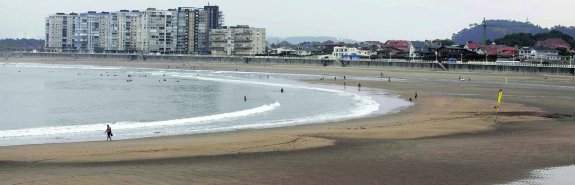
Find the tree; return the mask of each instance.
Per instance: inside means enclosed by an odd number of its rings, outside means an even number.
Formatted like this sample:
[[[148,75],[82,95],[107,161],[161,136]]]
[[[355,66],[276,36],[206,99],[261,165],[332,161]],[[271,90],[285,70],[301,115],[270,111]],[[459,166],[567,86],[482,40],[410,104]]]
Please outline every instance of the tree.
[[[525,46],[532,47],[538,42],[536,41],[540,41],[552,38],[559,38],[565,41],[570,44],[571,48],[575,46],[575,40],[570,36],[562,33],[562,32],[555,30],[553,30],[547,33],[541,33],[534,35],[533,35],[529,33],[519,33],[507,35],[500,39],[495,40],[496,44],[501,44],[509,46]]]
[[[0,49],[3,50],[25,50],[38,49],[42,48],[44,44],[44,40],[30,39],[0,39]]]
[[[561,32],[556,30],[552,30],[551,32],[545,33],[535,35],[536,40],[541,41],[539,40],[544,40],[552,38],[559,38],[569,43],[572,48],[575,47],[575,41],[572,37]]]
[[[513,34],[507,35],[500,39],[495,40],[496,43],[499,44],[510,46],[531,46],[535,45],[536,41],[536,39],[532,34],[528,33],[520,33],[516,34]]]
[[[555,49],[559,51],[559,55],[564,56],[570,56],[572,55],[567,49],[563,48],[557,48]]]
[[[455,44],[452,40],[448,39],[444,39],[446,40],[442,40],[441,43],[445,46],[450,46]]]

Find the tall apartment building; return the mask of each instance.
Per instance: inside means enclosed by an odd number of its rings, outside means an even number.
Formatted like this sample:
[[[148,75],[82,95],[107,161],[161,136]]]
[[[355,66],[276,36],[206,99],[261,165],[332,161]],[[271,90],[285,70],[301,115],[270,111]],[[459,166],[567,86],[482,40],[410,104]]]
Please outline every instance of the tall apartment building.
[[[210,30],[222,27],[223,21],[222,13],[217,6],[204,6],[203,8],[181,7],[177,9],[159,10],[151,8],[141,12],[135,10],[131,11],[123,10],[116,12],[100,12],[90,11],[86,13],[68,15],[60,13],[46,18],[46,48],[51,51],[60,52],[66,50],[71,50],[84,53],[130,53],[134,52],[149,53],[170,53],[193,54],[210,54]]]
[[[225,27],[218,29],[213,29],[210,34],[211,35],[210,42],[211,47],[211,51],[213,55],[253,55],[264,54],[266,46],[265,41],[265,29],[261,28],[251,28],[245,25],[240,25],[232,27]]]
[[[140,12],[136,10],[131,11],[127,10],[122,10],[118,12],[113,12],[104,17],[103,19],[105,23],[103,25],[102,30],[104,30],[104,48],[105,52],[109,52],[128,53],[136,52],[137,41],[138,27],[140,16]]]
[[[172,53],[176,51],[177,19],[175,15],[177,14],[177,10],[173,9],[167,10],[157,10],[153,8],[150,8],[143,12],[142,12],[140,21],[139,26],[139,31],[137,39],[138,44],[136,48],[144,53]]]
[[[223,15],[218,6],[205,6],[201,10],[198,15],[197,36],[196,40],[197,46],[195,53],[200,54],[211,54],[210,48],[211,50],[210,43],[210,33],[212,29],[222,28],[223,24],[223,19],[224,21]]]
[[[209,32],[213,29],[222,27],[223,21],[223,16],[218,6],[205,6],[202,8],[182,7],[178,8],[177,19],[177,25],[178,29],[177,38],[177,53],[200,54],[210,54],[209,39]]]
[[[197,36],[197,26],[199,22],[197,18],[200,11],[198,8],[188,7],[179,7],[177,14],[177,40],[176,49],[177,53],[184,54],[193,54],[197,48],[197,44],[196,40]]]
[[[85,53],[89,53],[102,52],[103,50],[102,40],[101,34],[104,34],[100,28],[103,21],[103,14],[94,11],[90,11],[87,13],[81,13],[77,16],[75,20],[74,39],[74,44],[76,48],[79,52]]]
[[[74,21],[78,15],[75,13],[66,14],[64,13],[57,13],[46,18],[45,44],[45,48],[50,51],[57,52],[67,52],[75,50],[74,41],[74,32],[75,26]]]

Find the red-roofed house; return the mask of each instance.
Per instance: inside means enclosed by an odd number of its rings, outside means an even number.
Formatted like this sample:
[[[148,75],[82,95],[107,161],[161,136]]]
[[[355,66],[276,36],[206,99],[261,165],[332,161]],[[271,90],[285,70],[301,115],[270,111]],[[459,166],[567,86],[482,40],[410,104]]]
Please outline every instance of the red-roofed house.
[[[465,46],[464,48],[477,53],[480,54],[484,54],[485,52],[483,50],[483,45],[478,43],[470,42],[468,42]]]
[[[497,49],[497,56],[500,57],[505,57],[510,58],[517,57],[519,54],[519,49],[514,47],[503,47],[505,48],[501,48]]]
[[[542,41],[538,41],[537,40],[536,47],[542,47],[555,48],[553,49],[560,48],[564,48],[568,50],[571,49],[571,45],[562,39],[558,38],[550,38]]]
[[[485,50],[486,50],[487,55],[492,56],[497,56],[498,54],[498,50],[502,48],[506,48],[508,46],[502,45],[497,45],[494,43],[490,45],[487,45]]]
[[[393,48],[399,49],[400,50],[404,52],[409,52],[410,42],[405,40],[389,40],[385,43],[384,47]]]

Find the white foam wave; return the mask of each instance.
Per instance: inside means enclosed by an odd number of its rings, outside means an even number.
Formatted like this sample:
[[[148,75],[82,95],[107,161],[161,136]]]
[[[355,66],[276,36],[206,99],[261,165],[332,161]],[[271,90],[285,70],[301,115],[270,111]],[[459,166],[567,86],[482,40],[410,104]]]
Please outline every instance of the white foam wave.
[[[106,67],[102,66],[82,65],[55,65],[49,64],[31,63],[15,63],[13,64],[17,67],[39,68],[59,69],[80,69],[99,70],[117,70],[124,69],[126,68],[118,67]]]
[[[106,123],[83,125],[58,126],[31,128],[27,129],[9,130],[0,131],[0,138],[14,137],[35,136],[62,134],[67,134],[102,131],[106,124],[110,124],[115,130],[134,129],[158,127],[172,126],[191,125],[207,123],[214,121],[248,116],[273,110],[281,106],[279,102],[276,102],[271,104],[249,109],[233,112],[219,114],[200,117],[170,120],[151,122],[128,122]]]
[[[291,84],[282,84],[248,80],[242,79],[237,79],[217,78],[198,76],[188,74],[176,73],[171,73],[168,75],[189,78],[226,83],[260,85],[296,89],[306,89],[327,92],[334,93],[338,95],[352,98],[356,101],[355,106],[350,111],[343,114],[341,112],[322,114],[314,116],[291,120],[279,120],[273,123],[261,123],[269,126],[272,125],[297,125],[307,123],[311,123],[331,121],[355,118],[368,115],[379,110],[380,104],[369,96],[364,96],[354,93],[331,89],[307,86]],[[252,126],[258,127],[258,124]]]

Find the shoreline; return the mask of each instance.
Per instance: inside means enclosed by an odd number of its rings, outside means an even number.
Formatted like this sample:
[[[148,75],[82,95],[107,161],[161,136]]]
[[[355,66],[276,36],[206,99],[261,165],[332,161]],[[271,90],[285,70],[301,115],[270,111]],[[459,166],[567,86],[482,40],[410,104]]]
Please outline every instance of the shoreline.
[[[489,133],[499,133],[501,128],[513,127],[518,124],[531,126],[538,122],[554,122],[556,113],[553,108],[536,108],[538,102],[518,101],[511,97],[512,103],[506,103],[498,122],[493,122],[492,106],[495,101],[483,96],[473,97],[465,97],[434,92],[444,92],[448,89],[465,92],[467,88],[483,93],[488,92],[481,87],[468,86],[448,83],[430,87],[424,83],[416,82],[403,83],[374,81],[357,81],[352,79],[345,81],[351,84],[362,82],[362,87],[377,88],[385,88],[405,99],[409,98],[417,86],[430,92],[420,91],[420,97],[416,104],[400,112],[333,123],[325,123],[257,130],[244,130],[231,132],[138,139],[127,141],[117,141],[110,143],[98,142],[7,147],[0,147],[0,165],[4,160],[24,164],[18,167],[30,170],[34,167],[25,168],[26,163],[43,164],[50,168],[65,170],[57,167],[61,164],[111,164],[110,169],[123,168],[122,164],[129,161],[200,160],[204,157],[229,159],[225,156],[244,156],[245,160],[233,161],[238,163],[253,162],[249,156],[283,156],[288,154],[311,155],[316,151],[330,150],[343,151],[335,154],[347,156],[347,149],[376,145],[375,150],[382,147],[383,156],[393,156],[397,153],[410,154],[403,150],[384,149],[391,143],[411,143],[398,145],[398,147],[419,146],[413,152],[434,155],[446,152],[450,156],[450,151],[441,147],[435,149],[423,146],[418,142],[430,142],[465,143],[477,146],[477,141],[473,140],[467,141],[467,137],[480,138],[480,140],[490,139]],[[320,74],[315,72],[323,70],[326,75],[372,76],[377,76],[379,69],[363,70],[355,68],[324,68],[316,66],[238,65],[201,63],[209,70],[219,69],[228,70],[236,68],[242,71],[285,72],[296,72]],[[534,168],[525,166],[499,176],[489,173],[491,177],[479,182],[503,182],[525,177],[524,172]],[[407,180],[408,173],[397,177],[385,176],[393,182],[413,183],[434,182],[428,178]],[[448,175],[435,178],[439,182],[467,182],[460,179],[472,178],[468,172],[457,178]],[[406,70],[385,70],[385,74],[396,78],[407,78]],[[422,76],[426,75],[443,78],[462,74],[458,73],[425,72]],[[380,181],[365,181],[367,173],[354,178],[347,176],[351,180],[339,182],[365,182],[369,184]],[[479,82],[493,78],[481,73],[464,73],[472,75]],[[315,83],[341,85],[339,81],[326,81],[314,80],[308,82]],[[427,161],[432,162],[434,158],[409,155],[417,161]],[[554,81],[553,84],[571,85],[569,78],[557,77],[566,80]],[[145,67],[165,67],[166,63],[145,63]],[[248,182],[272,183],[279,179],[269,178]],[[358,166],[370,170],[378,169],[367,163],[359,163]],[[39,176],[38,180],[48,182],[67,182],[65,181],[49,180],[48,176]],[[405,170],[416,170],[412,167],[393,163],[383,162],[393,164]],[[361,161],[373,161],[374,156],[368,155],[357,160]],[[291,182],[317,182],[307,177]],[[172,167],[185,171],[187,168],[171,163]],[[195,182],[206,183],[214,182],[205,178]],[[248,171],[259,171],[246,164]],[[92,62],[96,65],[105,65],[110,63]],[[9,182],[22,182],[17,179],[10,178]],[[238,179],[248,177],[238,173]],[[526,82],[534,77],[523,77]],[[445,163],[453,165],[464,161]],[[172,181],[177,184],[190,181]],[[221,181],[220,183],[232,183],[235,181]],[[421,164],[420,168],[426,168],[426,164]],[[87,177],[83,182],[91,183]],[[211,177],[217,178],[217,174],[213,173]],[[83,62],[79,64],[92,64],[89,62]],[[216,165],[209,162],[206,166]],[[471,165],[471,169],[480,167]],[[119,66],[124,63],[114,63]],[[456,181],[444,181],[451,179]]]
[[[202,134],[225,133],[228,132],[252,130],[260,130],[284,127],[292,127],[311,124],[322,124],[353,120],[359,120],[365,117],[383,116],[389,114],[398,112],[412,105],[393,94],[379,94],[384,92],[378,89],[364,88],[359,92],[349,89],[342,89],[338,86],[330,84],[308,83],[309,76],[304,77],[298,77],[294,79],[286,78],[276,83],[283,83],[288,88],[298,88],[311,89],[315,90],[342,93],[353,96],[353,99],[360,99],[363,103],[367,102],[371,105],[376,104],[380,104],[380,108],[374,111],[370,109],[368,112],[362,111],[361,115],[351,114],[352,115],[330,117],[326,119],[302,121],[296,121],[291,124],[286,125],[281,123],[276,125],[230,130],[205,131],[205,132],[182,134],[151,135],[135,138],[131,138],[116,140],[118,141],[140,139],[150,139],[162,137],[182,136],[186,136]],[[99,142],[100,140],[73,141],[75,139],[68,139],[71,141],[58,141],[42,143],[11,144],[5,145],[0,145],[0,147],[21,146],[33,145],[52,144],[82,143],[89,142]],[[152,122],[162,122],[185,119],[192,119],[194,118],[183,117],[181,118],[173,118],[170,120],[165,120],[149,121]],[[383,106],[385,100],[401,104],[391,107]],[[152,68],[139,68],[121,67],[122,69],[137,70],[141,69],[158,70],[162,70],[164,69]],[[34,128],[26,128],[11,130],[7,131],[11,131],[28,132],[30,129],[41,128],[43,127],[36,127]],[[109,124],[113,127],[116,122],[105,123],[96,123],[102,125]],[[274,78],[278,78],[275,74],[278,73],[260,73],[263,74],[273,74]],[[43,63],[34,63],[32,66],[40,65]],[[82,70],[84,69],[81,65],[78,69]],[[17,65],[24,63],[10,63]],[[234,113],[232,112],[221,113],[223,114]],[[134,122],[132,121],[119,121],[122,122]],[[237,71],[229,71],[231,74]],[[304,74],[293,74],[296,75],[306,75]],[[251,81],[245,83],[255,82],[257,81]],[[62,67],[68,68],[68,65]],[[237,110],[241,112],[246,110]],[[89,69],[92,69],[91,64]],[[213,115],[205,115],[208,116],[215,116]],[[283,78],[286,76],[280,77],[279,78]],[[405,105],[401,103],[407,103]],[[264,82],[268,83],[272,82]]]

